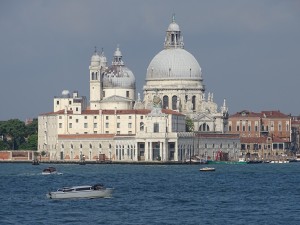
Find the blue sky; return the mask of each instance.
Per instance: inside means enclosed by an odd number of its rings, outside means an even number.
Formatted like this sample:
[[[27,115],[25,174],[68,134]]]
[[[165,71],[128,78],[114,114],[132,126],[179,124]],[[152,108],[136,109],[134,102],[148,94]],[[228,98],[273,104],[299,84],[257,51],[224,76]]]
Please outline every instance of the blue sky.
[[[300,115],[299,97],[300,74],[299,70],[300,60],[300,0],[208,0],[204,1],[196,0],[185,1],[179,0],[154,0],[150,1],[130,0],[114,0],[110,1],[98,0],[29,0],[25,1],[11,0],[1,0],[0,5],[0,89],[1,98],[0,120],[34,118],[42,113],[52,111],[53,97],[58,96],[66,89],[71,91],[78,90],[80,95],[89,96],[89,72],[88,68],[95,45],[99,50],[103,48],[109,63],[118,44],[123,54],[123,61],[135,74],[137,85],[137,92],[141,93],[145,80],[147,67],[153,57],[162,50],[166,30],[174,13],[183,35],[186,50],[193,54],[201,65],[206,92],[213,92],[215,101],[220,107],[225,97],[231,114],[246,109],[257,112],[264,110],[279,110],[287,114]]]

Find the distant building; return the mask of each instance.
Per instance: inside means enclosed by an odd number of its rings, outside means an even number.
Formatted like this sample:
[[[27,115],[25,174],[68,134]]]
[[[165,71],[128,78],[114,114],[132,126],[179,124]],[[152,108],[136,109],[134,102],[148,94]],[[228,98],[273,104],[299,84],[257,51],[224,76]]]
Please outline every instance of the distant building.
[[[124,63],[122,54],[118,46],[114,54],[112,64],[108,65],[104,52],[98,53],[97,51],[92,55],[89,70],[90,98],[89,104],[84,96],[79,96],[78,92],[63,91],[61,96],[54,97],[53,112],[46,113],[39,116],[38,150],[47,152],[51,160],[73,161],[80,160],[84,156],[85,160],[106,160],[131,162],[136,161],[170,161],[183,162],[188,161],[195,155],[203,157],[215,158],[216,152],[223,151],[231,160],[236,159],[240,145],[238,135],[230,135],[224,134],[227,129],[228,110],[225,100],[220,110],[213,100],[213,94],[209,92],[206,99],[201,69],[195,57],[184,49],[183,38],[178,25],[173,17],[172,21],[167,30],[164,45],[164,49],[153,58],[148,67],[144,88],[144,97],[142,101],[139,92],[136,99],[136,86],[134,74]],[[195,132],[186,132],[186,115],[192,120]]]
[[[291,144],[291,117],[282,113],[279,111],[263,111],[259,113],[244,110],[229,116],[228,125],[228,132],[234,134],[239,134],[241,138],[241,153],[248,158],[257,158],[264,159],[268,158],[277,157],[281,155],[284,155],[289,152]]]
[[[292,130],[291,139],[291,150],[294,152],[300,153],[299,150],[300,152],[300,116],[292,116],[291,125]]]

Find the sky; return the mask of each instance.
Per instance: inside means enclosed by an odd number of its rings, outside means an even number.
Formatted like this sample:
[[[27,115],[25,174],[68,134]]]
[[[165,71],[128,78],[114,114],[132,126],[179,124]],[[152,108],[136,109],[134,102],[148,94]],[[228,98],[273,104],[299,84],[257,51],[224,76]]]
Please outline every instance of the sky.
[[[89,97],[89,68],[90,60],[96,46],[100,52],[102,48],[110,64],[115,50],[119,46],[126,66],[133,71],[136,78],[137,93],[143,94],[147,68],[152,58],[162,50],[166,31],[174,13],[176,22],[180,26],[186,50],[194,55],[201,67],[206,91],[214,94],[214,100],[220,108],[225,98],[230,114],[245,110],[256,112],[268,110],[279,110],[285,114],[300,115],[300,69],[300,1],[295,0],[173,0],[50,0],[0,0],[0,120],[37,118],[40,114],[53,111],[53,96],[60,96],[63,90],[78,91],[80,95]]]

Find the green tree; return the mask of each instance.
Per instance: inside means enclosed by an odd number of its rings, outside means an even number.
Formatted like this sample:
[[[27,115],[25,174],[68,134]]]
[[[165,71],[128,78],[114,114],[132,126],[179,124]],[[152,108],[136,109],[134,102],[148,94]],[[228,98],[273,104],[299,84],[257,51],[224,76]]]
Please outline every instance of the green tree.
[[[27,125],[26,126],[24,122],[17,119],[10,119],[12,120],[4,121],[0,121],[0,150],[7,150],[12,149],[14,150],[21,149],[36,150],[37,148],[38,122],[38,119],[33,119],[32,123],[31,123]]]
[[[194,130],[194,125],[193,120],[189,117],[187,115],[186,120],[186,132],[193,132]]]
[[[19,149],[30,150],[37,150],[38,135],[37,134],[33,134],[28,137],[26,142],[19,146]]]
[[[18,148],[21,144],[25,142],[25,138],[24,138],[26,134],[26,127],[24,122],[17,119],[11,119],[10,121],[9,119],[5,125],[5,130],[7,135],[10,136],[11,140],[11,141],[7,142],[11,144],[11,149],[13,150],[18,149]]]

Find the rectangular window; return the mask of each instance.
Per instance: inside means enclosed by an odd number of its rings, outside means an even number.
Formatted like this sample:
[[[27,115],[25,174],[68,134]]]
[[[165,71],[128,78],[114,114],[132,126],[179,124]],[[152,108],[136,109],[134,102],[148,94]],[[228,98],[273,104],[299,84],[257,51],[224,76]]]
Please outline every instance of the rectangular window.
[[[132,123],[128,123],[128,128],[132,128]]]
[[[109,116],[106,116],[106,120],[109,120]]]
[[[129,98],[129,91],[126,91],[126,97]]]
[[[153,132],[156,133],[160,132],[159,131],[159,123],[154,123],[154,128]]]
[[[120,128],[120,123],[117,123],[117,128]]]
[[[239,131],[239,124],[236,128],[236,131]]]
[[[55,102],[58,104],[56,105],[59,105],[59,101]]]
[[[105,91],[103,91],[103,97],[105,97]]]
[[[278,131],[282,131],[282,126],[280,122],[278,125]]]
[[[105,126],[105,128],[109,128],[109,123],[106,123]]]
[[[69,128],[72,128],[72,123],[69,123]]]
[[[72,101],[69,101],[69,105],[73,104],[72,103]]]
[[[120,131],[117,131],[117,134],[120,134]]]
[[[62,123],[59,123],[59,128],[62,128]]]
[[[256,124],[255,129],[256,133],[258,130],[258,126]]]
[[[59,116],[59,119],[62,119],[62,116]]]
[[[88,123],[84,123],[84,128],[88,128]]]
[[[132,134],[132,131],[129,131],[128,134]]]
[[[97,119],[97,116],[94,116],[94,119]]]
[[[84,119],[87,119],[87,116],[84,116]]]
[[[120,119],[120,116],[117,116],[117,119]]]
[[[80,122],[79,121],[79,119],[76,119],[76,123]]]
[[[129,116],[129,119],[133,118],[131,117],[133,116]]]
[[[274,131],[274,121],[271,121],[271,126],[270,131]]]
[[[248,130],[250,133],[251,129],[251,125],[248,126]]]
[[[94,123],[94,128],[97,128],[97,123]]]
[[[76,107],[76,111],[78,111],[78,107]]]
[[[97,134],[97,131],[94,131],[94,134]]]
[[[105,131],[106,134],[109,134],[109,131]]]
[[[72,116],[69,116],[69,119],[72,119]]]
[[[143,116],[140,116],[140,119],[143,119]]]

